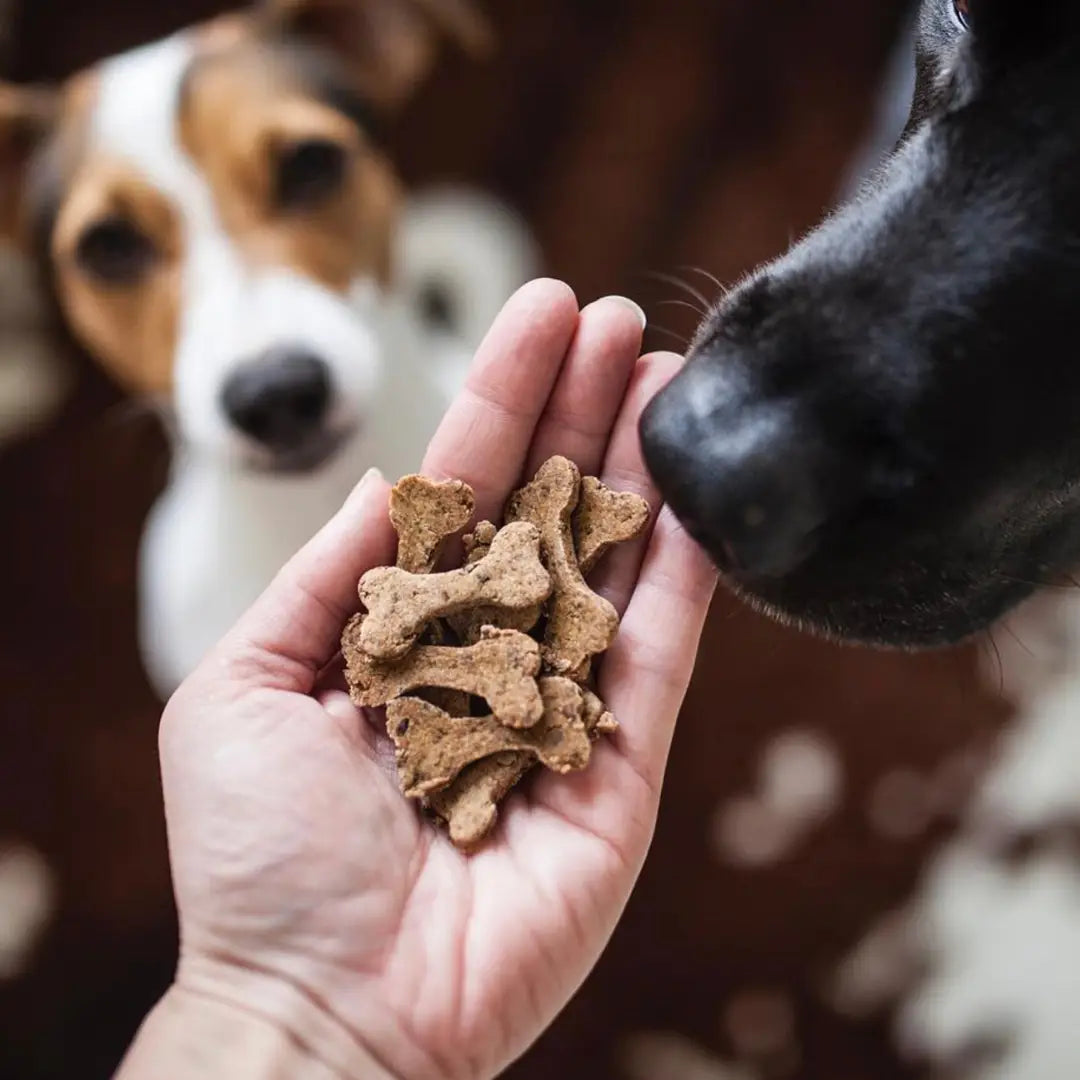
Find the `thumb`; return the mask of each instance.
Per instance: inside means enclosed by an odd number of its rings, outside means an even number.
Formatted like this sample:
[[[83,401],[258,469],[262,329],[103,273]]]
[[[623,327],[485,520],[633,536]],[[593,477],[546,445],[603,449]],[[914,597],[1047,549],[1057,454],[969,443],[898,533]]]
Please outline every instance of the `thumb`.
[[[336,654],[343,625],[359,606],[357,586],[360,577],[371,567],[392,562],[395,538],[388,514],[389,486],[377,469],[366,474],[331,521],[290,560],[259,599],[215,650],[216,660],[261,686],[309,694],[321,670]]]

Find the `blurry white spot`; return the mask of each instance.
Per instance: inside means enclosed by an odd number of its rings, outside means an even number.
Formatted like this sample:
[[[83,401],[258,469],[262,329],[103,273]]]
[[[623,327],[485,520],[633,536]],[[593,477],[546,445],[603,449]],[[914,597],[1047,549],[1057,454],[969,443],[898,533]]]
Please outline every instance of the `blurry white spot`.
[[[55,888],[52,874],[44,858],[30,848],[15,847],[0,850],[0,979],[10,979],[21,973],[53,912],[55,899]]]
[[[888,914],[877,923],[850,954],[840,964],[828,993],[830,1003],[837,1012],[854,1019],[864,1018],[887,1007],[909,988],[918,975],[921,956],[912,920],[906,912],[898,911]]]
[[[773,739],[766,748],[760,766],[758,793],[729,800],[717,809],[713,828],[715,849],[722,860],[744,865],[759,866],[775,862],[791,852],[809,832],[838,807],[842,790],[842,769],[838,755],[824,738],[811,731],[792,730]]]
[[[1080,820],[1080,601],[1057,590],[1034,599],[1012,623],[1018,633],[998,636],[1006,688],[1019,710],[996,749],[947,760],[928,780],[929,798],[936,813],[951,805],[975,770],[974,792],[966,808],[965,831],[936,858],[912,907],[911,922],[927,967],[907,994],[897,1033],[903,1050],[930,1061],[935,1073],[964,1066],[968,1051],[989,1044],[1002,1055],[977,1061],[961,1074],[974,1080],[1076,1080],[1080,1053],[1080,867],[1075,852],[1062,851],[1051,843],[1056,828],[1075,829]],[[1018,863],[994,855],[996,839],[1029,836],[1037,842]],[[995,690],[1002,675],[993,667],[988,677]],[[1041,835],[1049,846],[1040,851]]]
[[[873,827],[884,836],[897,840],[908,840],[917,837],[928,828],[932,820],[931,796],[929,786],[922,776],[910,769],[889,772],[876,783],[870,796],[869,815]]]
[[[645,1032],[631,1035],[624,1039],[618,1049],[618,1061],[620,1070],[627,1080],[757,1080],[757,1076],[741,1067],[726,1063],[689,1038],[673,1032]]]
[[[411,194],[400,219],[395,240],[396,286],[418,312],[422,310],[424,297],[435,286],[449,303],[450,328],[455,338],[473,348],[480,343],[511,291],[540,272],[541,256],[526,224],[504,204],[484,193],[453,186],[438,186]]]
[[[716,851],[721,860],[744,866],[761,866],[776,862],[784,856],[798,838],[798,829],[766,802],[750,797],[732,799],[719,807],[714,820],[713,837]]]
[[[935,866],[917,911],[934,961],[933,975],[908,1002],[900,1020],[900,1041],[907,1052],[929,1056],[934,1062],[949,1063],[971,1045],[994,1035],[1003,1036],[1006,1058],[1000,1064],[974,1076],[1007,1080],[1075,1080],[1080,1053],[1080,1028],[1075,1022],[1080,1006],[1080,880],[1073,858],[1050,855],[1034,860],[1019,873],[958,845]]]
[[[810,731],[793,730],[778,736],[767,747],[761,766],[761,797],[784,817],[822,819],[838,807],[842,789],[842,766],[835,750],[822,736]]]
[[[723,1026],[738,1056],[743,1059],[774,1059],[789,1055],[795,1045],[795,1016],[793,1007],[787,996],[780,992],[771,990],[743,991],[733,997],[723,1011]]]
[[[1000,760],[984,786],[976,805],[979,816],[1005,821],[1018,830],[1035,829],[1044,824],[1080,815],[1080,675],[1071,674],[1041,688],[1024,707],[1022,713],[1004,739]]]

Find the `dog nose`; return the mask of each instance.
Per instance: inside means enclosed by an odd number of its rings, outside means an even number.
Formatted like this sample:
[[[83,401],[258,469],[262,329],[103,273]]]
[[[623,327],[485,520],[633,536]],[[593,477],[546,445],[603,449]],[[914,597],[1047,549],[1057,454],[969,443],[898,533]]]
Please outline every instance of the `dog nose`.
[[[305,351],[293,349],[271,349],[240,367],[229,377],[222,394],[222,403],[226,414],[235,427],[253,439],[276,452],[296,450],[320,430],[328,411],[331,398],[331,383],[328,367],[320,358]]]
[[[779,578],[792,571],[812,553],[815,532],[827,516],[817,484],[816,440],[804,429],[791,405],[761,396],[746,377],[734,372],[725,374],[691,363],[648,407],[641,420],[642,447],[649,468],[669,504],[691,534],[708,549],[719,567],[740,579]]]

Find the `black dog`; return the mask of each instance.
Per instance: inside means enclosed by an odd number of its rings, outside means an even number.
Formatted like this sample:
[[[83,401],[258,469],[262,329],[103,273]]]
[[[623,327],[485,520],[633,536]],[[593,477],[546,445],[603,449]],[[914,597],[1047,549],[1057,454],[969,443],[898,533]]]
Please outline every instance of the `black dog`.
[[[641,432],[648,463],[675,512],[739,590],[777,615],[833,635],[882,644],[921,646],[955,641],[984,628],[1039,586],[1080,564],[1080,362],[1073,336],[1080,311],[1080,5],[1067,0],[925,0],[919,18],[918,87],[912,116],[900,145],[863,194],[780,260],[752,276],[724,301],[700,331],[685,369],[647,411]]]

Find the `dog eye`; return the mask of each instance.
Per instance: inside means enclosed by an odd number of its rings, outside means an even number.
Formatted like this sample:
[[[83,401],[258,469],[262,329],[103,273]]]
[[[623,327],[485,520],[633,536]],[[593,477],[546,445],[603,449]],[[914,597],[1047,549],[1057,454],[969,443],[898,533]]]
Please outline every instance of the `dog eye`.
[[[329,139],[312,138],[293,143],[283,150],[278,158],[275,196],[277,207],[286,210],[302,210],[316,207],[340,189],[344,183],[348,166],[348,153],[345,147]]]
[[[970,22],[970,0],[953,0],[953,5],[955,14],[959,22],[965,29],[969,28]]]
[[[102,219],[88,227],[79,239],[75,255],[78,265],[89,275],[108,285],[119,286],[133,286],[149,271],[158,254],[153,242],[131,222],[119,216],[111,216]]]

